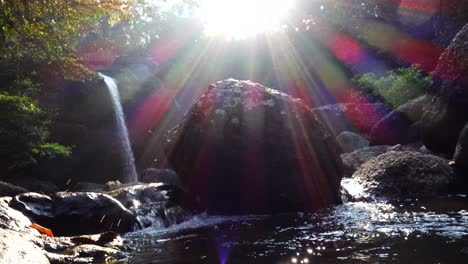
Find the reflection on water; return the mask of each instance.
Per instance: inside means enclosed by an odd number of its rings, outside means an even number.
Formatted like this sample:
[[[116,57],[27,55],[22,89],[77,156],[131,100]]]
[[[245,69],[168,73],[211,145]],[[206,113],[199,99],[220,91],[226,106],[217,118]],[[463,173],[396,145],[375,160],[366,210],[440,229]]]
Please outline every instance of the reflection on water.
[[[132,252],[131,263],[354,263],[358,262],[379,263],[468,263],[468,199],[464,196],[441,198],[431,202],[409,201],[400,204],[370,203],[350,203],[312,214],[299,213],[295,214],[271,216],[223,217],[207,217],[199,216],[189,221],[165,230],[147,229],[127,235],[128,247]]]

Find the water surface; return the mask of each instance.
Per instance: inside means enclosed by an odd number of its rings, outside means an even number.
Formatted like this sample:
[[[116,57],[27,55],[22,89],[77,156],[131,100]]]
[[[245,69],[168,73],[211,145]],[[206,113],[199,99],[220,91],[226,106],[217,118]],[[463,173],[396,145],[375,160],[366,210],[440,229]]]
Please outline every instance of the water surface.
[[[191,220],[164,230],[150,228],[127,235],[128,247],[131,252],[131,263],[285,263],[468,263],[468,199],[463,195],[440,198],[427,203],[415,200],[398,203],[349,203],[311,214],[298,213],[272,216],[256,216],[228,217],[199,215]]]

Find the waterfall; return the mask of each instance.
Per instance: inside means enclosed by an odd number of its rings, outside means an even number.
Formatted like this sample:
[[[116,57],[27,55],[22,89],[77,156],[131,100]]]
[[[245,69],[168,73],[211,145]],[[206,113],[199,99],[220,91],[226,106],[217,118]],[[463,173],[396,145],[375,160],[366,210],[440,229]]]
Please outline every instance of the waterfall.
[[[122,108],[118,88],[116,83],[114,79],[110,77],[100,73],[99,74],[104,80],[111,96],[116,120],[118,137],[122,152],[122,157],[124,164],[123,176],[119,180],[126,183],[131,182],[135,182],[139,179],[136,172],[134,156],[132,151],[130,142],[128,132],[125,121],[125,117]]]

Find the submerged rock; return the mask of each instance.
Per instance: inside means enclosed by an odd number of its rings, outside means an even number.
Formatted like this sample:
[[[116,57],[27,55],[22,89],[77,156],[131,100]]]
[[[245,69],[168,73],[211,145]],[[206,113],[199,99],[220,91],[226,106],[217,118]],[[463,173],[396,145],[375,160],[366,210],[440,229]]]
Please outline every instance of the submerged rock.
[[[435,80],[430,88],[430,99],[426,105],[421,123],[423,135],[423,141],[427,148],[438,153],[454,153],[459,135],[468,120],[468,44],[468,23],[455,37],[451,43],[441,56],[437,66],[433,74]]]
[[[181,124],[171,131],[167,149],[168,159],[181,179],[188,192],[186,200],[191,202],[197,201],[211,212],[223,214],[277,212],[301,210],[312,210],[328,206],[339,201],[338,189],[341,176],[341,161],[338,154],[339,149],[333,135],[312,111],[300,100],[253,82],[229,79],[212,84],[192,107]]]
[[[448,191],[450,186],[454,181],[455,177],[453,170],[449,165],[449,161],[439,157],[432,155],[409,151],[390,151],[390,152],[380,155],[363,164],[353,175],[351,179],[344,179],[341,184],[343,193],[345,200],[371,200],[375,198],[406,199],[404,198],[426,198],[433,197]]]

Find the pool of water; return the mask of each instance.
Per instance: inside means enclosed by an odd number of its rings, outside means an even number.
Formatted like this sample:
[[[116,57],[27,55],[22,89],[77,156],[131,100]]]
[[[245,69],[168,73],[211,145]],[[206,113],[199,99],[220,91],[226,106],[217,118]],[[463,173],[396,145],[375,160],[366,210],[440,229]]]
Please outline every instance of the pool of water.
[[[237,263],[241,264],[256,263],[437,263],[468,263],[468,198],[462,195],[438,198],[429,202],[424,202],[415,200],[396,203],[349,203],[311,214],[300,213],[270,216],[213,216],[199,215],[188,221],[167,229],[154,229],[150,228],[126,235],[126,248],[130,251],[130,263]]]

